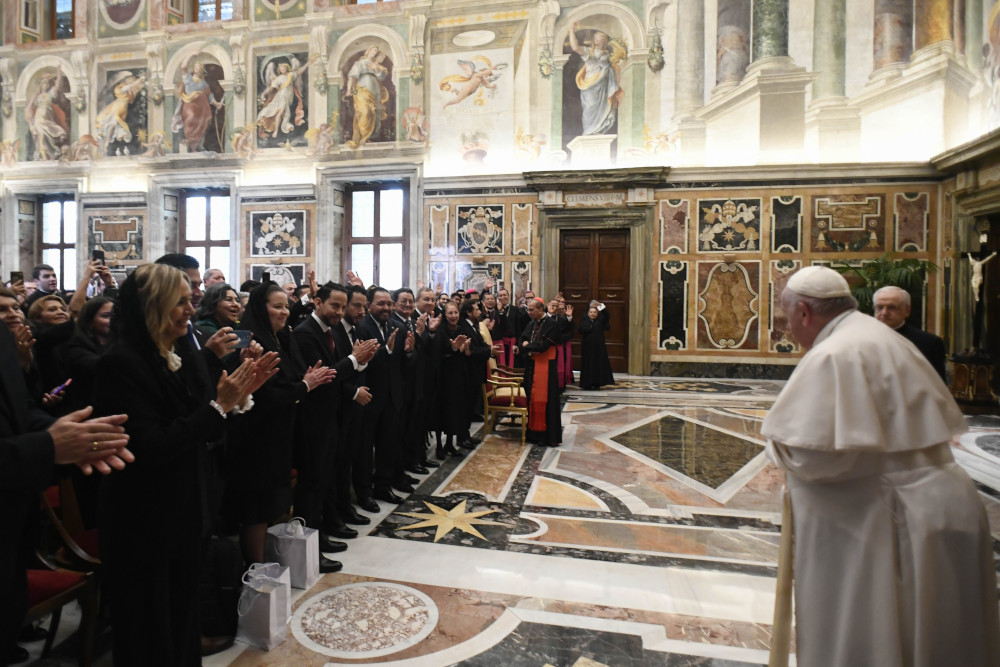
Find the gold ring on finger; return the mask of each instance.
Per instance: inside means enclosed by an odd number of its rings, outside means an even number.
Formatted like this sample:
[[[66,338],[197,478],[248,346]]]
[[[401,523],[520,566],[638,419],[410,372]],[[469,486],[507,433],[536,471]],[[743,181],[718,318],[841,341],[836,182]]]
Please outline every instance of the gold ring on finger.
[[[96,441],[93,442],[92,451],[96,452],[98,449],[98,442]]]

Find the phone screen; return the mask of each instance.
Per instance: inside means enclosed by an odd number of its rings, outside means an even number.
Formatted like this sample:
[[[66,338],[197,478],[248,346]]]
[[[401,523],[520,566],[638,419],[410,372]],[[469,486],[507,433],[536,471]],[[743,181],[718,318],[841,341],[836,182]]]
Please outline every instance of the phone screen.
[[[92,259],[98,262],[102,265],[106,264],[105,263],[105,254],[103,250],[94,250],[92,255]]]
[[[22,271],[11,271],[10,276],[10,280],[11,284],[19,282],[23,282],[24,278],[24,275]]]
[[[261,279],[262,283],[266,284],[270,282],[271,280],[270,272],[266,271],[262,272]]]
[[[239,340],[235,347],[238,349],[247,348],[251,341],[252,336],[252,332],[248,330],[234,330],[233,333],[238,336]]]

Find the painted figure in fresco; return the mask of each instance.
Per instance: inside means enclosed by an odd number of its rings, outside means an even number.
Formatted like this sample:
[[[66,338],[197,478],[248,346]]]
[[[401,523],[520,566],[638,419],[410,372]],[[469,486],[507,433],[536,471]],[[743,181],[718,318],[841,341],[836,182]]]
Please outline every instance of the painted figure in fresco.
[[[263,138],[269,134],[274,139],[280,133],[288,134],[306,121],[302,90],[301,76],[316,59],[315,57],[301,66],[297,58],[291,56],[289,62],[279,62],[276,67],[274,58],[266,61],[263,78],[267,88],[258,96],[258,103],[263,106],[256,118],[259,136]]]
[[[88,134],[83,134],[69,147],[63,147],[63,152],[61,157],[61,161],[66,162],[92,160],[96,159],[99,154],[100,145],[96,138],[92,135]]]
[[[245,128],[238,128],[231,136],[231,145],[236,155],[243,159],[251,159],[256,154],[260,152],[257,146],[256,141],[255,125],[251,124]]]
[[[26,121],[34,143],[33,160],[50,160],[59,159],[65,146],[69,145],[69,103],[64,94],[64,87],[69,83],[59,66],[54,75],[49,73],[43,74],[39,83],[39,90],[28,103],[25,110]]]
[[[472,61],[458,60],[458,64],[463,73],[446,76],[440,83],[439,88],[445,92],[451,92],[455,93],[455,98],[445,103],[444,108],[461,102],[475,93],[474,104],[481,105],[485,103],[484,96],[484,90],[496,90],[494,83],[500,76],[502,69],[506,68],[506,63],[500,63],[493,65],[489,59],[482,55],[473,57]],[[478,69],[473,61],[479,61],[485,64],[484,68]]]
[[[406,130],[406,139],[413,142],[423,142],[427,140],[429,127],[423,110],[419,107],[409,107],[403,113],[403,124]]]
[[[140,129],[139,136],[141,146],[144,150],[141,154],[142,157],[163,157],[165,154],[165,149],[169,148],[169,144],[167,144],[165,134],[161,131],[157,131],[147,137],[146,138]]]
[[[215,116],[213,109],[221,110],[225,103],[216,100],[206,76],[205,67],[202,62],[196,62],[191,67],[191,61],[200,53],[196,53],[187,57],[181,65],[181,82],[178,88],[179,103],[172,120],[171,129],[174,133],[183,130],[183,137],[179,142],[191,152],[204,150],[205,135]]]
[[[305,135],[312,148],[308,155],[310,157],[317,157],[325,155],[331,151],[335,144],[334,132],[335,128],[335,123],[324,123],[318,128],[314,128],[307,131]]]
[[[387,79],[388,69],[383,63],[387,56],[376,46],[369,46],[363,57],[356,61],[350,69],[344,98],[353,98],[353,107],[352,138],[346,143],[350,148],[355,149],[363,145],[374,135],[378,135],[381,130],[381,124],[387,117],[386,104],[389,99],[389,92],[382,83]]]
[[[122,72],[123,79],[114,85],[113,90],[114,99],[97,115],[98,135],[102,142],[102,153],[107,154],[109,145],[114,142],[131,143],[133,139],[133,133],[127,121],[128,108],[144,90],[146,83],[145,75],[137,76]],[[129,154],[128,146],[124,146],[125,155]],[[123,154],[120,146],[115,154]]]
[[[598,31],[593,34],[593,45],[589,48],[580,44],[576,34],[578,23],[575,20],[569,33],[570,48],[583,59],[583,65],[576,74],[576,84],[579,89],[582,111],[582,135],[605,134],[615,125],[618,105],[623,96],[623,91],[620,86],[620,62],[626,55],[621,45],[611,41],[606,33]]]
[[[997,1],[990,12],[986,27],[987,42],[983,46],[983,73],[990,92],[988,103],[988,116],[987,121],[989,129],[1000,126],[1000,1]]]
[[[0,141],[0,165],[6,168],[10,168],[15,166],[17,162],[17,153],[20,143],[20,138],[12,142],[8,141]]]

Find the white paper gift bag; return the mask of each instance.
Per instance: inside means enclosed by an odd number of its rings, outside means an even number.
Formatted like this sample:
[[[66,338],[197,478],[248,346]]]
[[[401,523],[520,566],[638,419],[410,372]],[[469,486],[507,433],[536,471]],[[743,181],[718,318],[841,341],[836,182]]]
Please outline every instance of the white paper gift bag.
[[[269,651],[279,645],[287,638],[288,624],[290,619],[291,599],[288,569],[274,563],[252,565],[243,578],[244,584],[238,607],[238,627],[236,640]]]
[[[294,588],[307,589],[313,586],[320,578],[319,565],[319,533],[316,529],[306,528],[302,519],[295,517],[287,523],[273,526],[268,529],[265,553],[266,557],[290,568],[291,584]]]

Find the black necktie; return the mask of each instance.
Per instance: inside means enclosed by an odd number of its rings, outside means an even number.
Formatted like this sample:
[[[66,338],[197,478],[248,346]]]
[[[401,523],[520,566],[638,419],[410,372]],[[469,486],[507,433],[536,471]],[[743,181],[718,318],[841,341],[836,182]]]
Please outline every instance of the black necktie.
[[[353,346],[356,342],[355,330],[354,327],[351,327],[348,332],[349,339],[350,341]]]

